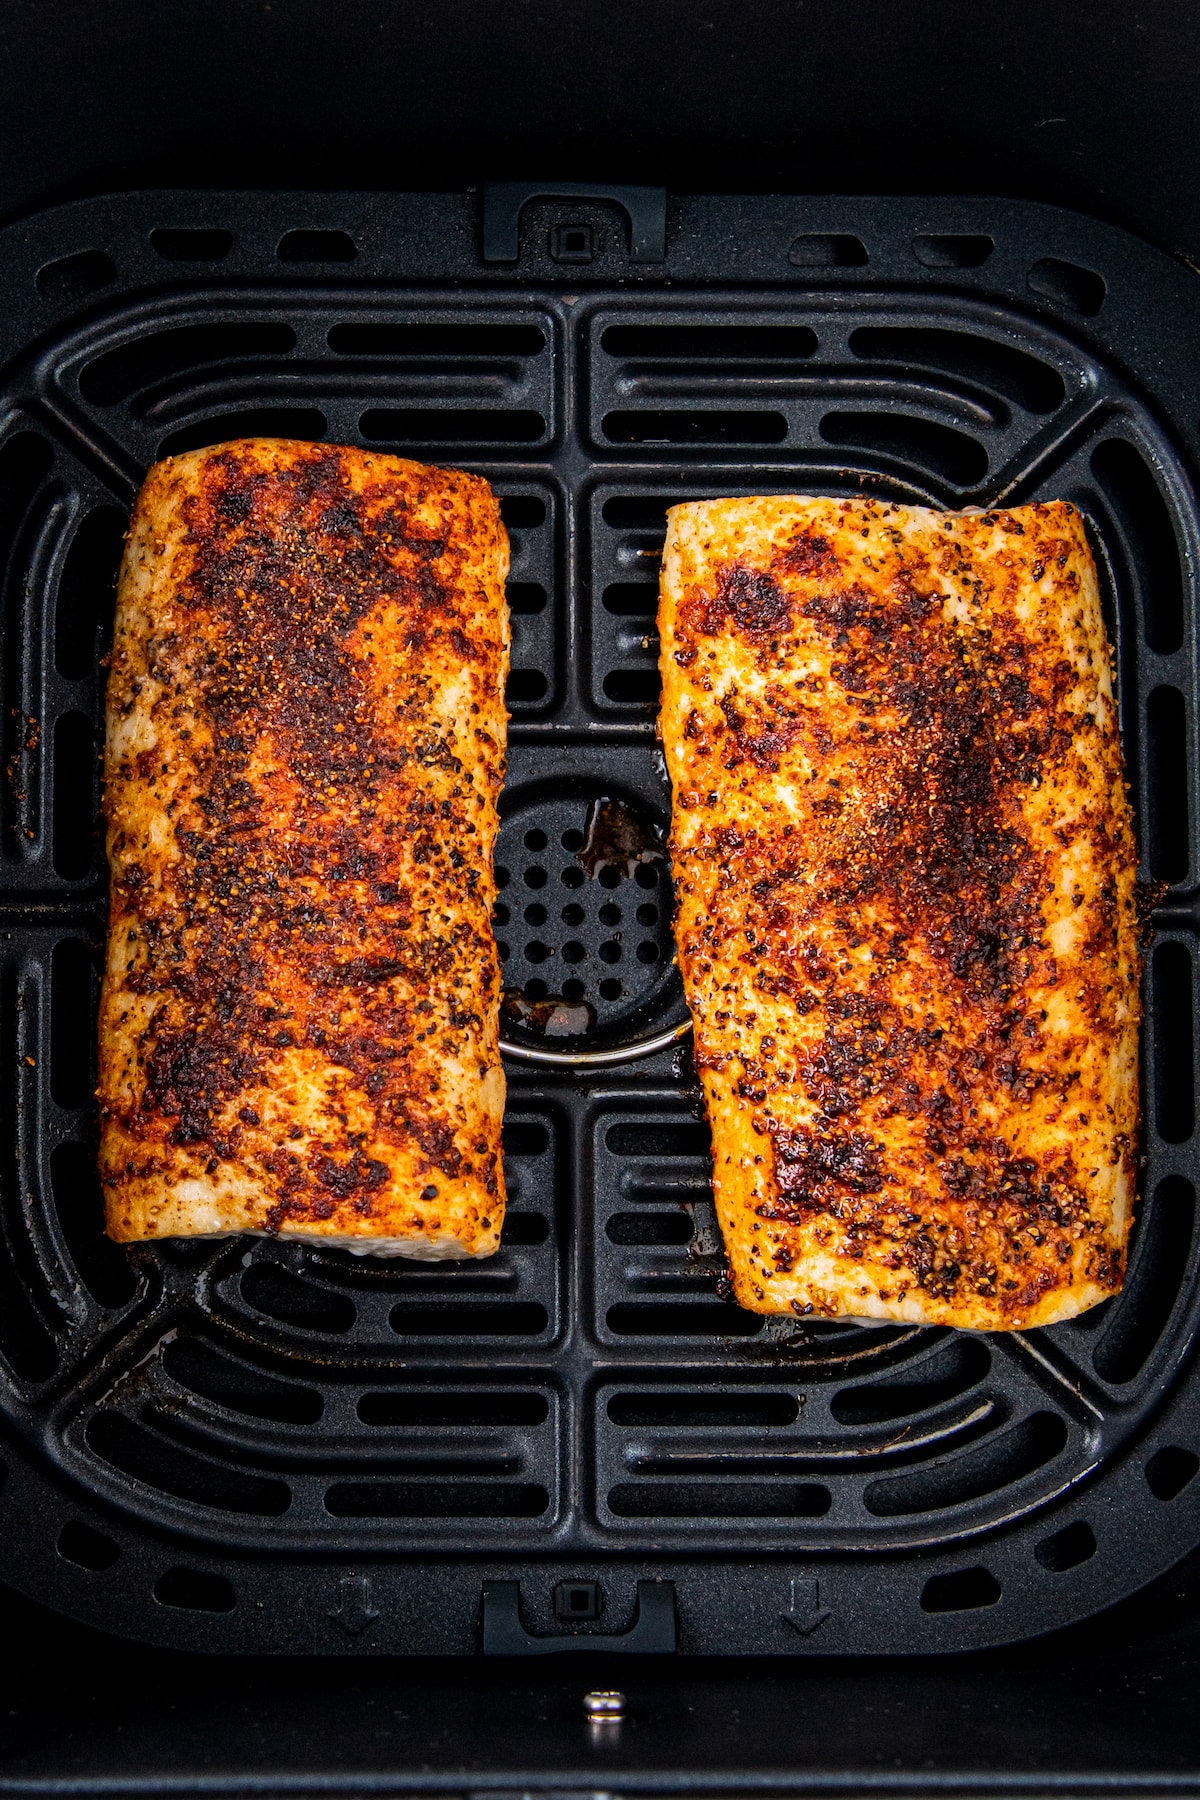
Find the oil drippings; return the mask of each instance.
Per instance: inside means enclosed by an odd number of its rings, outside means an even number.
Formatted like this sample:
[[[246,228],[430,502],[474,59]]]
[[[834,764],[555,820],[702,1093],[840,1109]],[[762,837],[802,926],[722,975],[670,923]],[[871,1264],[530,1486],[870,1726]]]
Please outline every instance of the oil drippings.
[[[605,865],[621,869],[628,876],[632,877],[638,864],[665,860],[665,850],[656,830],[621,800],[603,796],[592,802],[589,808],[583,845],[576,853],[577,859],[591,878]]]
[[[594,1027],[597,1014],[588,1002],[571,1002],[553,993],[537,999],[528,998],[521,990],[509,988],[503,992],[501,1009],[503,1017],[548,1037],[568,1037],[584,1035]]]

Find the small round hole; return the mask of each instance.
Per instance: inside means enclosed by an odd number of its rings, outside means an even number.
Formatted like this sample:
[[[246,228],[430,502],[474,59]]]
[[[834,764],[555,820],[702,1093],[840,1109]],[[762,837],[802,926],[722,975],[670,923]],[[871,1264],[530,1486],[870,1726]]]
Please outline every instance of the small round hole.
[[[571,903],[563,907],[561,915],[563,922],[570,927],[574,927],[583,923],[585,916],[584,908],[577,904]]]
[[[583,885],[586,878],[584,870],[577,865],[570,865],[561,872],[561,880],[564,886],[570,889],[578,889]]]
[[[599,994],[606,1000],[614,1001],[620,998],[622,994],[622,985],[618,979],[608,978],[599,983]]]
[[[537,940],[533,940],[526,945],[524,954],[527,961],[534,964],[539,964],[547,959],[551,953],[549,947]]]
[[[598,917],[601,923],[607,926],[612,926],[620,923],[622,916],[620,906],[610,902],[603,905],[599,910]]]
[[[562,955],[564,963],[575,964],[582,962],[586,957],[586,951],[584,945],[577,941],[570,941],[563,946]]]
[[[508,960],[511,953],[510,947],[508,943],[503,941],[497,940],[497,951],[499,959],[502,963]]]
[[[539,926],[545,923],[547,918],[547,911],[544,905],[535,903],[526,907],[523,915],[526,923],[535,926]]]
[[[547,847],[548,839],[544,831],[535,828],[526,832],[523,840],[526,848],[532,851],[539,852]]]
[[[614,889],[619,885],[621,878],[621,871],[609,863],[600,868],[597,878],[601,886],[607,889]]]
[[[573,852],[578,850],[584,845],[584,833],[572,827],[563,833],[560,840],[563,848]]]
[[[658,908],[650,904],[644,904],[638,907],[636,914],[637,922],[645,927],[653,926],[658,922],[659,916]]]
[[[621,959],[621,945],[614,940],[609,940],[600,945],[598,952],[600,959],[607,964],[614,964]]]
[[[639,962],[647,965],[656,963],[659,959],[659,950],[657,945],[651,941],[645,939],[637,947],[636,955]]]
[[[522,992],[528,1000],[537,1001],[546,998],[548,991],[547,984],[539,978],[534,977],[525,982]]]
[[[508,869],[501,865],[496,865],[494,869],[494,875],[497,888],[503,890],[509,884],[510,878],[510,873]]]
[[[511,915],[508,906],[501,902],[497,902],[493,910],[493,923],[499,927],[508,923]]]
[[[547,874],[544,868],[536,865],[525,870],[523,877],[525,885],[531,888],[536,889],[543,887],[547,879]]]
[[[565,981],[562,985],[562,993],[565,1000],[573,1003],[582,1000],[586,992],[585,982],[573,978]]]
[[[636,867],[635,878],[639,886],[645,889],[653,888],[656,884],[658,877],[656,865],[641,863]]]

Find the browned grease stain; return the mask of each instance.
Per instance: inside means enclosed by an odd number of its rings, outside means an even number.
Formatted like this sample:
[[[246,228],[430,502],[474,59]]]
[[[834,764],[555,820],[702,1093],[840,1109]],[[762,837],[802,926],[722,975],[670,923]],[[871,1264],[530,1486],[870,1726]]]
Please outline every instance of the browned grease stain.
[[[575,855],[590,877],[595,877],[604,865],[616,868],[631,877],[640,863],[659,862],[666,860],[666,851],[658,835],[632,808],[619,799],[604,797],[591,802],[585,828],[585,841]]]
[[[533,1000],[518,989],[505,989],[502,999],[502,1016],[515,1023],[546,1036],[565,1037],[584,1035],[595,1026],[597,1017],[594,1007],[586,1001],[569,1001],[560,995],[552,994]]]

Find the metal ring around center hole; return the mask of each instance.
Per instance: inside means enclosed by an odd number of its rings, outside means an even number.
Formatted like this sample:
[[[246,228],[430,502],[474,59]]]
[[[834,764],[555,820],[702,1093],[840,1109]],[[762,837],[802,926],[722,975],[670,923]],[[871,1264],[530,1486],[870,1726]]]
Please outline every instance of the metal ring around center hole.
[[[501,1055],[514,1060],[545,1066],[580,1068],[593,1068],[613,1065],[646,1057],[664,1049],[685,1037],[692,1030],[692,1020],[688,1018],[649,1037],[634,1040],[626,1044],[593,1051],[545,1050],[537,1047],[515,1044],[502,1038],[500,1042]]]

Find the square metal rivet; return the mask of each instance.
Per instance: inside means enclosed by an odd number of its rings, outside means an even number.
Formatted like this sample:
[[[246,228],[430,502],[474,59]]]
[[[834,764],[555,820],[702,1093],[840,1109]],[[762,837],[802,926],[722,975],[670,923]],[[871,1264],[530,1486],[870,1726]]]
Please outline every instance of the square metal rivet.
[[[556,1617],[563,1622],[596,1620],[603,1610],[603,1600],[599,1584],[592,1581],[562,1581],[555,1587],[554,1604]]]
[[[564,264],[587,264],[594,260],[594,232],[591,225],[582,223],[560,223],[553,227],[550,234],[550,254],[555,261]]]

